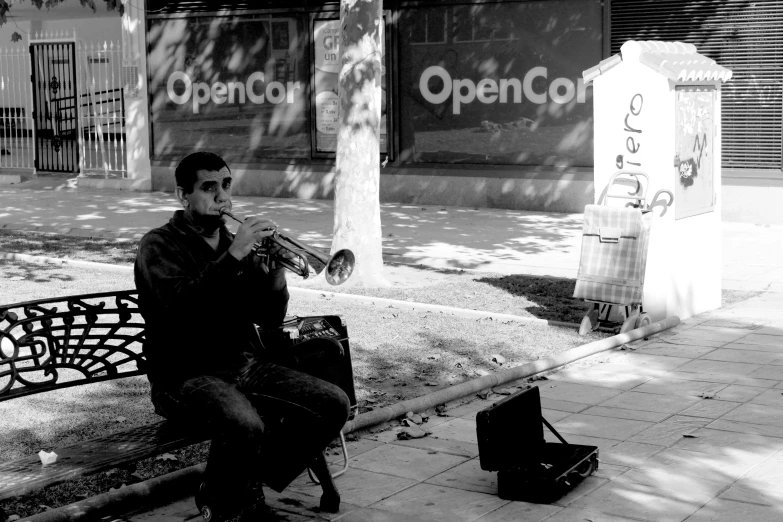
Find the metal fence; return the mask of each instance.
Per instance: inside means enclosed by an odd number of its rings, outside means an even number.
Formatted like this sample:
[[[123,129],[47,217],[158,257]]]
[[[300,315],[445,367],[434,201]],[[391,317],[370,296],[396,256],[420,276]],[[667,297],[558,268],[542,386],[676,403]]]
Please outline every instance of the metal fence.
[[[76,50],[78,78],[77,82],[81,144],[81,174],[101,174],[105,176],[115,175],[125,177],[127,173],[125,151],[125,122],[122,59],[122,49],[119,42],[105,42],[101,44],[77,42]]]
[[[33,160],[34,154],[32,136],[33,125],[32,114],[32,99],[31,66],[30,54],[28,46],[14,46],[0,49],[0,168],[13,169],[32,169],[34,165]]]
[[[76,94],[74,114],[79,146],[79,161],[78,168],[80,176],[127,177],[123,76],[123,56],[120,42],[90,42],[76,41]],[[36,124],[34,120],[33,74],[30,45],[76,40],[65,34],[42,33],[31,36],[29,45],[0,47],[0,169],[34,169],[36,151],[35,140]],[[60,125],[46,125],[50,128],[74,128],[59,121]]]

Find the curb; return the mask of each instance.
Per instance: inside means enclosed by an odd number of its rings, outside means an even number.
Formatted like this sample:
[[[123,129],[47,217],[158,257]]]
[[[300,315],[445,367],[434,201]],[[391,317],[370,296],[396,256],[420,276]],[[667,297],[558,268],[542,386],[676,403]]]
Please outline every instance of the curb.
[[[27,522],[69,522],[94,520],[110,515],[116,515],[120,512],[126,513],[140,507],[160,505],[165,502],[174,500],[194,491],[198,485],[206,464],[202,463],[112,491],[64,506],[46,511],[20,520]]]
[[[359,415],[344,426],[343,433],[349,433],[389,421],[410,411],[419,412],[438,405],[465,397],[475,392],[556,368],[587,357],[677,326],[680,322],[678,317],[674,316],[650,325],[574,348],[555,356],[522,365],[446,388],[423,396]],[[85,522],[99,518],[105,515],[129,512],[132,508],[155,507],[168,500],[182,497],[194,491],[206,465],[202,463],[139,483],[22,519],[20,522]]]
[[[573,328],[578,328],[579,324],[557,321],[551,321],[543,319],[477,310],[473,310],[439,305],[372,297],[360,295],[309,289],[289,285],[289,292],[293,295],[299,295],[312,298],[317,297],[324,297],[337,300],[412,310],[436,312],[465,318],[494,320],[504,322],[514,322]],[[82,268],[101,269],[128,273],[133,271],[133,267],[129,266],[42,256],[4,252],[0,251],[0,260],[19,261],[30,263],[43,264],[64,265]]]

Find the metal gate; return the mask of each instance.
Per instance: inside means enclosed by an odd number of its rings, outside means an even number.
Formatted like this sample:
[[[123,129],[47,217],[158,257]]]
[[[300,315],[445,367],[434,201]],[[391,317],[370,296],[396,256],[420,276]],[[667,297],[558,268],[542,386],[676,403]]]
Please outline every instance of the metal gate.
[[[79,152],[75,46],[74,42],[31,43],[32,78],[33,86],[33,118],[35,129],[35,167],[42,171],[69,172],[79,172]]]

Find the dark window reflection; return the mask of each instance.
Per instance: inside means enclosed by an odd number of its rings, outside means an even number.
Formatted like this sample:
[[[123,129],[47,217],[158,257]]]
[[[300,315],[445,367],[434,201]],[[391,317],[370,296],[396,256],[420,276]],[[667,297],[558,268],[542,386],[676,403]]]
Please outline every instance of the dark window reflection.
[[[154,157],[177,159],[194,150],[208,149],[220,154],[229,161],[257,161],[267,158],[310,157],[310,142],[306,106],[310,62],[306,51],[306,19],[265,14],[227,17],[196,17],[148,20],[150,85]]]
[[[401,11],[399,22],[401,34],[399,58],[401,118],[400,122],[401,160],[419,162],[591,166],[593,162],[592,93],[581,83],[582,72],[602,60],[601,0],[553,0],[525,2],[410,8]]]

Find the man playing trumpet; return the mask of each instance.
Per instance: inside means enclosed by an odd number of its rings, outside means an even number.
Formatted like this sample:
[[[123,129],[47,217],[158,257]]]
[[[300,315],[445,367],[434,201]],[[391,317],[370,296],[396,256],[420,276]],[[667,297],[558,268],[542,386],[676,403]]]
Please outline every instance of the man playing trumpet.
[[[284,267],[265,263],[253,253],[254,246],[275,231],[276,223],[258,216],[242,221],[235,236],[226,229],[220,209],[231,210],[231,173],[223,158],[208,152],[196,152],[185,157],[175,170],[176,196],[185,209],[177,211],[168,223],[147,233],[140,242],[134,272],[141,311],[148,327],[144,347],[152,401],[158,414],[170,419],[207,426],[213,437],[203,479],[195,501],[206,522],[219,522],[237,515],[246,520],[262,520],[271,514],[265,509],[261,481],[279,493],[308,466],[324,488],[319,507],[324,511],[338,512],[340,500],[322,451],[337,435],[349,416],[349,398],[338,386],[272,362],[260,340],[255,325],[267,330],[280,327],[286,314],[289,297]],[[270,252],[271,256],[292,256],[290,252]],[[309,341],[339,343],[328,338]]]

